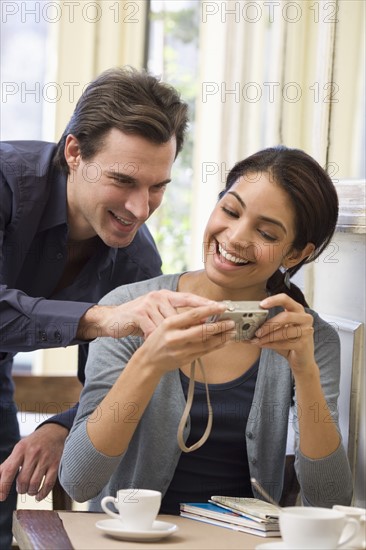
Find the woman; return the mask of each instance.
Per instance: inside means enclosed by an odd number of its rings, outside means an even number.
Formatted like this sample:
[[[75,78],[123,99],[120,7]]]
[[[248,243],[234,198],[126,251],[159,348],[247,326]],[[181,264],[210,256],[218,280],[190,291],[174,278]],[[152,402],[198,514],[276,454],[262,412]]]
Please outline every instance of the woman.
[[[235,165],[228,176],[227,184],[207,224],[204,237],[204,270],[164,276],[148,281],[118,288],[103,299],[102,304],[114,304],[131,300],[150,291],[166,289],[192,293],[219,302],[225,300],[257,300],[269,313],[269,318],[250,342],[239,342],[233,335],[233,322],[224,321],[210,325],[203,324],[219,307],[215,304],[180,311],[162,321],[145,341],[137,335],[122,339],[101,339],[90,346],[86,383],[81,398],[78,416],[66,444],[60,470],[61,483],[74,499],[83,501],[95,496],[107,485],[108,493],[114,495],[119,488],[134,487],[157,489],[163,492],[161,513],[179,513],[179,503],[185,501],[206,501],[214,494],[237,496],[260,496],[251,488],[250,477],[254,477],[279,501],[282,491],[290,407],[294,412],[296,470],[304,505],[332,507],[334,503],[349,504],[352,496],[352,478],[337,422],[337,399],[339,390],[340,360],[339,340],[335,331],[308,307],[300,290],[289,282],[289,278],[305,263],[315,260],[329,243],[335,228],[338,209],[337,195],[331,180],[318,163],[302,151],[280,147],[262,151]],[[185,407],[191,361],[202,357],[213,407],[213,426],[209,438],[198,450],[183,454],[177,442],[177,429]],[[193,408],[182,437],[188,447],[202,435],[207,422],[207,408],[203,375],[197,372]]]

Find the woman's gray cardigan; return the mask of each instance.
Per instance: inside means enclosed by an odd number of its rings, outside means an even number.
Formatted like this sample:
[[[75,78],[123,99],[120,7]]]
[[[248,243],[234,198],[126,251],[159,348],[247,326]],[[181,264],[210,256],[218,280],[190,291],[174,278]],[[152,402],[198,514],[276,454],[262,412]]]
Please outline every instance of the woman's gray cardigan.
[[[82,502],[97,496],[107,484],[105,492],[114,495],[118,489],[128,487],[156,489],[165,493],[171,481],[181,453],[177,443],[177,428],[185,406],[185,401],[178,370],[166,374],[161,379],[126,451],[121,456],[109,457],[99,452],[93,447],[86,430],[87,419],[113,385],[134,352],[144,341],[138,337],[129,337],[124,339],[101,338],[94,341],[90,346],[86,372],[86,382],[81,396],[77,417],[66,442],[59,472],[61,483],[73,499]],[[302,500],[305,505],[331,507],[334,503],[350,504],[352,493],[352,478],[346,454],[342,444],[333,454],[317,460],[306,458],[298,449],[298,422],[290,413],[292,405],[293,379],[287,361],[280,355],[271,350],[264,349],[261,354],[257,380],[251,409],[246,429],[246,441],[250,473],[279,501],[282,492],[288,424],[293,421],[296,433],[295,452],[295,466],[301,489]],[[312,311],[314,319],[315,358],[320,370],[322,386],[333,418],[338,421],[337,400],[339,392],[340,364],[339,338],[335,330]],[[123,303],[153,290],[165,289],[176,290],[179,278],[177,274],[163,276],[146,281],[120,287],[109,293],[100,303],[107,305]],[[136,404],[132,402],[124,405],[122,413],[128,412],[126,422],[135,422]],[[317,422],[317,407],[322,408],[322,404],[314,403],[314,422]],[[96,423],[100,417],[101,410],[92,416]],[[187,439],[190,429],[189,422],[184,433]],[[115,414],[120,414],[116,403]]]

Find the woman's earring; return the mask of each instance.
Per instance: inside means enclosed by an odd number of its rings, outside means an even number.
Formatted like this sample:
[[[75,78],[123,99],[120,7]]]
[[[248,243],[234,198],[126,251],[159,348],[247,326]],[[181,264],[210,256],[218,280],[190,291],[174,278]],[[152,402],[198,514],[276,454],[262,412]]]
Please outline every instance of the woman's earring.
[[[284,282],[285,286],[289,289],[291,288],[290,275],[289,269],[284,272]]]

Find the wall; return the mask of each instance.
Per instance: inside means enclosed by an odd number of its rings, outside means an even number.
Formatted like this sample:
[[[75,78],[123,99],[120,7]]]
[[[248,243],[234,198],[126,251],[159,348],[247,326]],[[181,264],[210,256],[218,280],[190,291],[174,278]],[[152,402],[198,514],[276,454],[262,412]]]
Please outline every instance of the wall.
[[[332,241],[336,246],[336,251],[334,256],[330,259],[329,252],[325,252],[319,262],[315,264],[313,276],[313,306],[317,311],[341,318],[360,322],[365,324],[365,308],[366,298],[365,291],[366,241],[365,234],[358,234],[338,231]],[[365,342],[365,333],[363,329],[359,351],[360,356],[355,358],[360,370],[360,375],[357,383],[359,394],[357,401],[357,413],[356,417],[358,436],[356,440],[355,459],[355,476],[354,497],[355,505],[366,508],[366,480],[365,476],[366,468],[366,368],[364,356]],[[350,367],[345,364],[343,368]]]

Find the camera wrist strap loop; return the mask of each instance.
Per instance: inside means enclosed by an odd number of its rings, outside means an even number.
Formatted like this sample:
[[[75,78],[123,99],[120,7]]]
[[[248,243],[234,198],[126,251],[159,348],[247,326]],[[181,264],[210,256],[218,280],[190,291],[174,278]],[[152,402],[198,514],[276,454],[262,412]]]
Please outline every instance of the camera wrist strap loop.
[[[213,414],[205,372],[201,359],[197,359],[201,371],[206,390],[208,417],[207,423],[205,431],[200,439],[190,447],[186,447],[183,436],[184,429],[189,416],[193,401],[195,381],[194,379],[195,371],[195,361],[191,362],[190,375],[190,379],[188,388],[187,401],[185,408],[178,427],[177,438],[180,449],[184,452],[191,452],[196,450],[204,444],[208,438],[211,431],[213,418]]]

